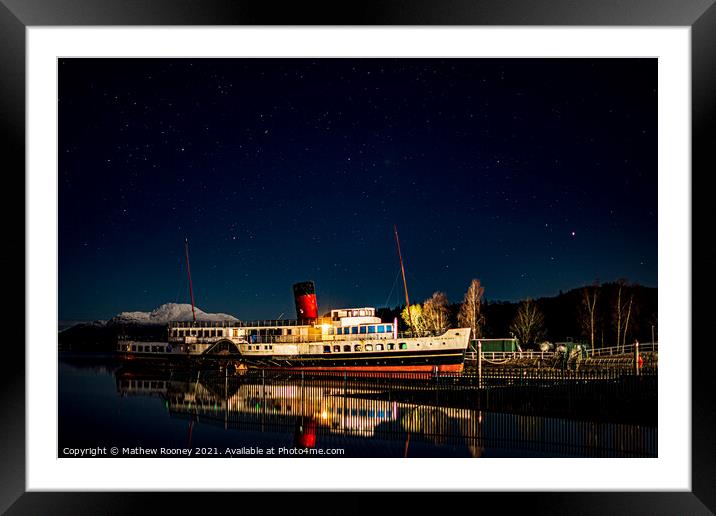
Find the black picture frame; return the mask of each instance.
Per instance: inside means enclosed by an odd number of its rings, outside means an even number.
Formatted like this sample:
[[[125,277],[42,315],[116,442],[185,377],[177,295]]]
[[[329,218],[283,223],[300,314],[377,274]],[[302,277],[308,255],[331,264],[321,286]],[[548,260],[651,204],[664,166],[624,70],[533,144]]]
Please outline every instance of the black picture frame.
[[[292,3],[286,6],[269,1],[258,3],[218,0],[63,0],[0,0],[0,120],[5,192],[3,271],[10,270],[10,257],[25,270],[25,227],[17,222],[22,206],[13,206],[9,198],[24,199],[25,185],[25,29],[32,26],[137,25],[534,25],[686,26],[691,28],[692,116],[692,271],[692,299],[681,300],[692,305],[692,318],[703,329],[709,305],[697,302],[699,293],[705,294],[713,286],[712,269],[716,261],[709,226],[714,217],[715,204],[696,197],[710,194],[704,184],[709,171],[716,170],[716,161],[712,149],[716,136],[716,0],[480,0],[404,1],[396,0],[320,3]],[[692,488],[691,492],[489,493],[471,493],[468,505],[482,507],[487,502],[508,503],[509,509],[541,514],[711,514],[716,511],[714,411],[709,384],[714,357],[713,344],[700,332],[684,330],[684,342],[670,344],[692,347]],[[190,512],[197,503],[209,510],[218,510],[229,495],[212,493],[183,494],[117,493],[49,493],[25,492],[25,349],[14,342],[4,342],[1,400],[3,438],[0,442],[0,509],[11,514],[48,514],[154,512]],[[277,501],[293,513],[314,512],[316,502],[297,492]],[[374,505],[357,493],[346,493],[342,499],[343,512],[366,512]],[[427,510],[434,504],[444,510],[447,495],[438,497],[415,494],[409,500]],[[241,494],[243,508],[268,499],[266,494]],[[275,495],[271,495],[272,510],[277,508]],[[13,306],[22,303],[13,295]]]

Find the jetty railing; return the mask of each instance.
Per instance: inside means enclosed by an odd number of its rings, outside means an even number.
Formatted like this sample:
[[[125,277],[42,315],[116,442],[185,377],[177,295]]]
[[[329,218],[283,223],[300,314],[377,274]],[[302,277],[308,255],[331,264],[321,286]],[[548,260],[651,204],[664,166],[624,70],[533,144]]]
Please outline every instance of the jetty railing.
[[[602,348],[597,348],[589,351],[589,355],[596,357],[630,354],[634,353],[635,349],[635,344],[626,344],[628,345],[617,346],[613,346]],[[649,342],[645,343],[639,343],[639,350],[641,353],[646,352],[658,352],[658,343],[654,342]]]
[[[546,359],[553,358],[558,352],[553,350],[547,351],[538,351],[528,350],[526,351],[483,351],[482,356],[483,360],[494,361],[502,361],[518,359]],[[624,355],[632,355],[635,351],[635,344],[629,344],[627,345],[606,347],[586,350],[586,357],[602,357]],[[658,352],[658,343],[639,343],[639,353],[654,352]],[[477,360],[477,351],[468,351],[466,354],[466,360],[473,361]]]

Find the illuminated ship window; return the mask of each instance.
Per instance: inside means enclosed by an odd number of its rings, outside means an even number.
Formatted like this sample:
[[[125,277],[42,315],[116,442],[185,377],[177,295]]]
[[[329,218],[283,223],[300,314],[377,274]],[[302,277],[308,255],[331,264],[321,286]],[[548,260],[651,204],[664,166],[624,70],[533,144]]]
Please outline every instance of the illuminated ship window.
[[[339,345],[335,345],[334,347],[333,345],[333,352],[340,352],[340,347]]]
[[[368,326],[368,333],[375,333],[375,326]]]
[[[338,335],[342,335],[342,328],[337,328],[337,333]]]
[[[354,351],[358,352],[362,350],[362,349],[361,345],[358,344],[354,346]]]
[[[399,349],[403,350],[407,349],[407,343],[400,343],[399,345]]]
[[[349,345],[344,345],[343,350],[345,352],[350,352],[351,350],[351,346]]]
[[[377,332],[379,333],[383,333],[385,330],[385,326],[381,325],[380,324],[377,328]]]
[[[377,344],[376,346],[376,350],[381,351],[385,348],[384,347],[383,344]]]
[[[331,351],[331,347],[329,346],[324,346],[323,349],[323,353],[330,353]]]
[[[367,331],[367,327],[365,326],[361,326],[360,328],[360,332],[361,334],[365,334]]]
[[[388,346],[388,350],[394,350],[395,348],[395,344],[393,343],[388,343],[387,346]]]
[[[351,329],[351,333],[353,334],[357,334],[358,332],[358,327],[352,327]]]
[[[392,329],[392,325],[386,325],[386,332],[390,332],[394,331]]]
[[[369,344],[368,343],[365,347],[366,352],[367,351],[371,351],[373,350],[373,346]]]
[[[359,313],[360,316],[365,316],[366,314],[365,315],[365,310],[360,310]]]
[[[384,412],[383,410],[379,410],[378,413],[378,418],[384,418]]]

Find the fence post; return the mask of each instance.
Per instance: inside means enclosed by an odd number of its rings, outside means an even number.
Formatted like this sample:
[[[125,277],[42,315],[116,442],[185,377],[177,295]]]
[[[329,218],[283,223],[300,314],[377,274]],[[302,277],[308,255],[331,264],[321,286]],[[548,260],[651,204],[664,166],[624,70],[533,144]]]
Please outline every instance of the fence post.
[[[640,372],[639,363],[639,345],[638,341],[635,341],[634,348],[634,366],[635,376],[639,376]]]
[[[477,351],[478,357],[478,388],[482,388],[482,344],[480,340],[478,340],[478,353]]]

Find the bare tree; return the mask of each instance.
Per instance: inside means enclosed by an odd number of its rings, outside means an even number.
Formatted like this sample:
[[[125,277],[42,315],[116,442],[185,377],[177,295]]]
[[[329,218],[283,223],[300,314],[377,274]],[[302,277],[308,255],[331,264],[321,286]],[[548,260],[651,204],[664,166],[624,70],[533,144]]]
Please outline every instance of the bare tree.
[[[544,317],[541,311],[532,299],[528,299],[521,302],[516,315],[510,326],[510,329],[523,345],[528,345],[541,340],[544,336]]]
[[[616,329],[617,338],[616,340],[617,346],[621,346],[622,317],[623,319],[622,291],[626,284],[626,282],[624,279],[620,279],[618,282],[617,298],[614,310],[614,322]]]
[[[458,315],[458,323],[460,327],[471,327],[471,339],[477,339],[482,337],[483,329],[485,323],[485,319],[482,310],[482,298],[484,294],[484,288],[478,279],[473,279],[466,293]]]
[[[432,297],[425,301],[422,308],[423,315],[428,331],[441,332],[445,330],[449,327],[449,321],[448,300],[446,295],[442,292],[435,292]]]
[[[596,308],[599,286],[597,282],[591,287],[585,287],[582,292],[582,300],[579,312],[579,321],[585,335],[589,337],[591,349],[594,349],[595,345],[597,315]]]
[[[626,346],[627,337],[627,333],[630,328],[630,318],[633,312],[633,307],[634,295],[630,293],[629,300],[625,305],[625,310],[626,314],[624,320],[624,325],[622,335],[623,333],[623,338],[622,347]]]
[[[634,325],[634,321],[638,311],[634,296],[634,288],[630,287],[626,280],[620,279],[617,283],[617,294],[614,309],[614,318],[613,323],[616,331],[617,339],[617,346],[623,349],[626,345],[628,332]]]

